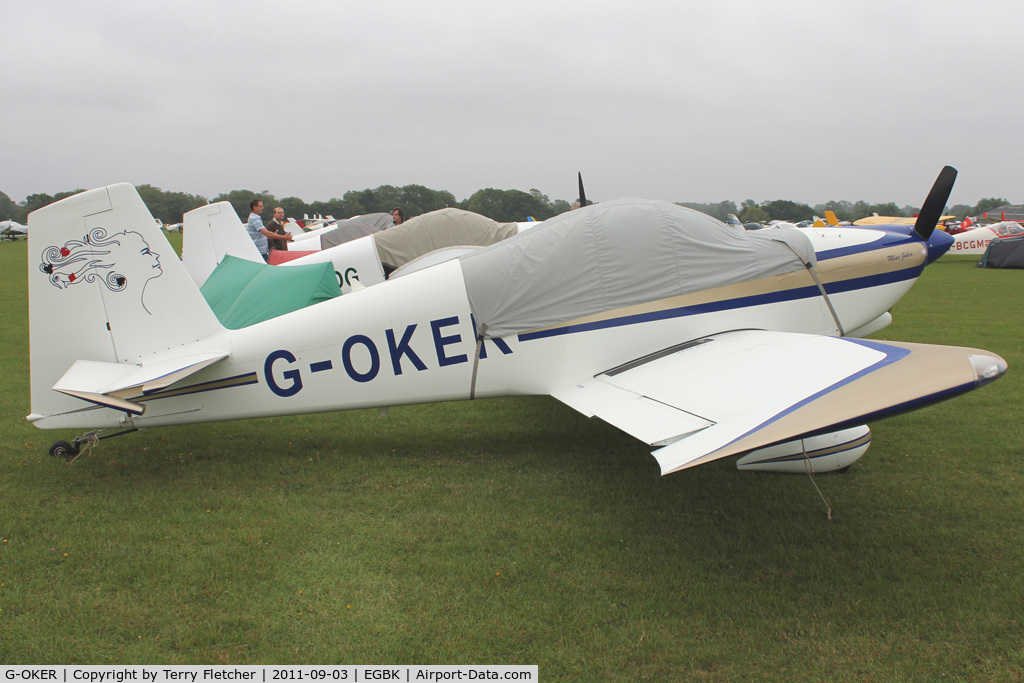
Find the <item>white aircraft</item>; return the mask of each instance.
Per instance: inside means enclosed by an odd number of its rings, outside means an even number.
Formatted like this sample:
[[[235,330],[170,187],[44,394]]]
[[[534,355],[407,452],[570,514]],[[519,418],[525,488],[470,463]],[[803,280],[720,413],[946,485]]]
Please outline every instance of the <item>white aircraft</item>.
[[[537,223],[499,223],[478,214],[453,208],[447,208],[414,217],[393,228],[390,213],[375,213],[338,221],[314,238],[287,243],[298,251],[270,254],[270,264],[292,266],[331,262],[342,293],[381,283],[398,269],[422,268],[507,238]],[[219,202],[187,212],[183,218],[185,224],[182,260],[194,282],[201,287],[223,258],[228,255],[263,264],[263,260],[229,202]],[[432,258],[420,263],[429,253]]]
[[[733,227],[748,230],[760,230],[765,229],[769,226],[756,222],[741,222],[739,218],[734,214],[728,214],[725,223]]]
[[[634,199],[605,202],[562,214],[498,244],[238,330],[221,326],[130,184],[87,191],[36,211],[30,216],[29,273],[32,423],[39,428],[96,430],[51,446],[51,454],[74,458],[82,446],[131,430],[169,425],[513,395],[551,395],[586,415],[600,417],[652,446],[663,474],[746,452],[741,467],[827,471],[845,468],[863,452],[870,437],[863,423],[943,400],[988,383],[1006,372],[1005,360],[983,350],[860,339],[890,322],[889,310],[953,240],[923,217],[915,228],[738,231],[703,214],[666,202]],[[948,166],[939,176],[921,212],[938,216],[957,173]]]
[[[775,220],[770,220],[767,226],[769,228],[779,228],[794,229],[798,227],[795,223],[789,221]]]
[[[984,254],[992,240],[1013,237],[1019,237],[1024,236],[1024,229],[1019,222],[1005,221],[971,229],[957,234],[953,236],[954,242],[949,253],[953,254],[976,255]]]
[[[228,255],[263,264],[261,255],[229,202],[218,202],[186,212],[183,217],[182,261],[196,284],[201,287],[223,258]],[[363,244],[340,251],[336,248],[321,250],[322,238],[338,229],[331,225],[305,234],[287,244],[301,244],[295,258],[283,261],[281,265],[301,265],[329,261],[335,256],[338,260],[336,270],[339,282],[345,292],[350,290],[352,282],[360,279],[360,268],[367,283],[383,282],[384,276],[379,260],[375,262],[373,247]],[[390,224],[390,215],[379,214]],[[380,271],[379,278],[375,278],[372,271]],[[372,227],[360,234],[368,234],[373,231]],[[279,255],[271,251],[272,259]]]
[[[308,216],[308,213],[303,215],[302,227],[306,230],[315,230],[327,226],[335,221],[334,217],[332,215],[322,216],[320,214],[316,214],[312,217]]]
[[[299,226],[297,223],[287,222],[284,227],[293,235],[294,239],[286,245],[289,250],[293,249],[302,251],[319,250],[319,241],[312,239],[322,235],[335,229],[334,223],[325,224],[321,224],[316,228],[304,230],[298,233],[294,232],[295,228]]]
[[[27,234],[28,228],[14,220],[5,220],[0,222],[0,235],[3,239],[16,240],[20,236]]]
[[[393,226],[393,221],[391,215],[387,213],[373,213],[357,216],[346,219],[335,220],[321,227],[296,236],[294,240],[285,244],[288,251],[305,252],[322,250]]]

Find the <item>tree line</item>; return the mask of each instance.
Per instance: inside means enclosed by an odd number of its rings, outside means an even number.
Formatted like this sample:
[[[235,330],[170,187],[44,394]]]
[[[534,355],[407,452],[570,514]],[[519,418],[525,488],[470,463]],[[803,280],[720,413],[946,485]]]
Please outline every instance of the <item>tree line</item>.
[[[484,215],[500,222],[522,221],[530,217],[540,221],[569,210],[570,203],[561,199],[552,200],[535,188],[527,192],[519,190],[480,189],[464,201],[458,201],[451,192],[431,189],[420,185],[397,187],[386,185],[375,188],[347,192],[340,198],[308,203],[297,197],[278,198],[269,191],[235,190],[217,195],[211,199],[198,195],[166,191],[150,185],[139,185],[136,189],[154,217],[166,224],[180,223],[184,213],[207,204],[228,201],[243,221],[247,219],[251,199],[261,199],[268,212],[280,205],[286,216],[299,219],[306,215],[332,216],[339,219],[368,213],[389,212],[396,207],[401,207],[407,218],[446,207],[460,208]],[[41,193],[29,195],[23,202],[17,203],[0,191],[0,220],[15,220],[24,224],[30,212],[83,190],[78,189],[50,195]]]
[[[248,217],[250,199],[261,199],[268,211],[280,205],[288,217],[300,218],[304,215],[317,215],[344,218],[367,213],[388,212],[400,206],[407,218],[446,207],[466,209],[500,222],[522,221],[530,217],[540,221],[570,210],[569,202],[561,199],[551,200],[537,189],[526,191],[488,188],[479,190],[463,201],[458,201],[451,192],[414,185],[399,187],[385,185],[372,189],[348,191],[340,198],[308,203],[297,197],[278,198],[267,191],[235,190],[217,195],[211,200],[199,195],[166,191],[150,185],[138,185],[137,189],[153,216],[168,225],[181,222],[183,213],[210,203],[229,201],[242,220]],[[745,222],[761,222],[774,219],[797,222],[824,215],[825,210],[832,210],[840,220],[851,221],[873,214],[910,217],[919,211],[919,207],[908,206],[898,207],[894,202],[875,204],[864,202],[832,201],[812,206],[787,200],[772,200],[758,203],[749,198],[738,206],[732,201],[712,203],[678,202],[724,221],[732,213]],[[0,190],[0,220],[14,220],[24,224],[32,211],[82,191],[78,189],[50,195],[43,193],[29,195],[23,202],[16,202]],[[960,218],[979,215],[1010,202],[1002,198],[985,198],[973,206],[959,204],[948,208],[946,212]]]
[[[765,222],[771,220],[798,222],[824,216],[826,211],[832,210],[840,221],[853,221],[875,214],[882,216],[911,217],[919,213],[921,208],[909,205],[900,207],[893,202],[873,204],[863,201],[851,202],[843,200],[835,200],[812,206],[787,200],[774,200],[757,203],[748,198],[738,206],[732,201],[712,203],[679,202],[684,206],[695,209],[724,221],[731,214],[735,215],[743,222]],[[1011,203],[1003,198],[984,198],[975,205],[958,204],[946,208],[944,213],[962,219],[968,216],[980,216],[993,209]]]

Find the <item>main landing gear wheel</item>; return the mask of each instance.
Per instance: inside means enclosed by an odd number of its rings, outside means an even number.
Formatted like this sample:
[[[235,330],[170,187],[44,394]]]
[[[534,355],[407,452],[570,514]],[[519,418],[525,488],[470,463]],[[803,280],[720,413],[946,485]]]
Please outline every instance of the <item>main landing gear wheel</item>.
[[[79,454],[80,449],[78,445],[62,440],[60,440],[53,443],[48,450],[51,457],[60,457],[70,462],[73,458]]]

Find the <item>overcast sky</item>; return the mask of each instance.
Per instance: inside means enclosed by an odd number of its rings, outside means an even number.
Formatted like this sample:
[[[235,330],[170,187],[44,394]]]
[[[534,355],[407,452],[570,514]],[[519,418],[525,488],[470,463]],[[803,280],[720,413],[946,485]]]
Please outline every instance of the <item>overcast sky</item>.
[[[949,203],[974,204],[985,196],[1024,202],[1021,135],[1024,3],[1017,1],[881,0],[821,1],[527,0],[499,3],[454,0],[350,2],[306,0],[279,2],[94,0],[90,1],[0,0],[3,34],[0,68],[0,189],[18,202],[31,193],[90,188],[124,181],[212,197],[221,192],[245,188],[315,201],[381,185],[418,184],[451,192],[461,201],[480,188],[538,189],[552,199],[574,199],[577,171],[582,171],[589,197],[598,201],[627,196],[703,202],[786,199],[813,204],[835,199],[920,205],[942,165],[951,164],[961,172]]]

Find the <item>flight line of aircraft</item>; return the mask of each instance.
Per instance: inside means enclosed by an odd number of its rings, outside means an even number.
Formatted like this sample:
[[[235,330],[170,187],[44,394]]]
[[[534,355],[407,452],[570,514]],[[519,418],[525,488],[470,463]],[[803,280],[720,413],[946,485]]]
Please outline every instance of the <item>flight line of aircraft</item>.
[[[970,217],[961,222],[951,224],[958,229],[948,231],[955,238],[949,253],[960,255],[983,255],[994,240],[1024,237],[1024,226],[1014,221],[1003,221],[982,225],[975,223]],[[838,220],[834,212],[824,211],[825,218],[814,217],[813,221],[803,221],[795,223],[774,220],[766,224],[756,223],[743,223],[735,214],[729,214],[725,223],[751,230],[755,230],[777,227],[813,227],[874,226],[893,225],[914,226],[918,217],[900,217],[872,215],[852,222]],[[955,219],[954,215],[942,215],[938,220],[943,222]],[[936,227],[945,229],[945,225]]]
[[[85,430],[70,441],[56,441],[50,453],[71,459],[100,440],[146,427],[515,395],[550,395],[581,413],[607,421],[653,447],[662,474],[737,455],[737,467],[792,472],[844,470],[868,449],[871,430],[865,424],[988,385],[1008,369],[999,355],[978,349],[864,339],[891,322],[890,310],[931,263],[947,252],[955,239],[935,227],[957,175],[951,167],[942,169],[914,225],[740,230],[675,203],[626,199],[587,205],[543,222],[519,225],[467,218],[461,230],[448,228],[466,217],[448,213],[332,243],[329,237],[338,225],[303,239],[311,253],[281,266],[264,266],[231,207],[222,202],[185,215],[183,260],[178,258],[132,185],[120,184],[87,191],[37,210],[29,218],[31,414],[26,418],[40,429]],[[260,264],[262,268],[328,268],[337,276],[337,296],[232,330],[217,318],[200,289],[227,255]]]

